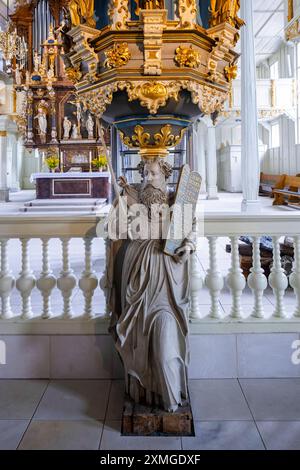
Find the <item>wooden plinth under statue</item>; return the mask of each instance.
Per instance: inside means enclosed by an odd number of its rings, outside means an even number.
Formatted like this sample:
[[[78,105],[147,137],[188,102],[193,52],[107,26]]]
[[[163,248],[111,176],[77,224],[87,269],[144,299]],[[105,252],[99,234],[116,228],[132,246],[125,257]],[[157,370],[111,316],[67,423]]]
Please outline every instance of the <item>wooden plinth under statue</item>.
[[[167,181],[172,172],[171,166],[163,159],[157,158],[140,164],[143,181],[139,188],[129,185],[123,176],[119,180],[123,191],[121,196],[116,200],[108,220],[108,230],[118,227],[117,232],[108,234],[111,241],[108,245],[107,268],[104,286],[106,290],[108,306],[112,314],[109,328],[125,369],[126,395],[122,423],[123,435],[174,435],[193,436],[193,419],[189,400],[187,370],[189,359],[188,328],[190,255],[195,251],[195,221],[193,214],[201,183],[201,176],[191,172],[186,165],[183,169],[176,193],[169,191]],[[191,224],[187,233],[179,239],[169,241],[170,231],[174,223],[174,217],[169,218],[168,209],[175,204],[181,208],[192,204]]]

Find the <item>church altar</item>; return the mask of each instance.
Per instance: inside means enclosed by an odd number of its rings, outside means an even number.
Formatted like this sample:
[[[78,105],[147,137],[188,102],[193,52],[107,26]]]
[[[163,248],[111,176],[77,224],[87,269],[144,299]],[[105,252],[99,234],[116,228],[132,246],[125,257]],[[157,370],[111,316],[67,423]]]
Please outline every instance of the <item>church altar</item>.
[[[36,195],[37,199],[74,198],[108,198],[110,190],[110,176],[108,172],[70,172],[66,173],[36,173],[31,176],[32,181],[36,181]]]

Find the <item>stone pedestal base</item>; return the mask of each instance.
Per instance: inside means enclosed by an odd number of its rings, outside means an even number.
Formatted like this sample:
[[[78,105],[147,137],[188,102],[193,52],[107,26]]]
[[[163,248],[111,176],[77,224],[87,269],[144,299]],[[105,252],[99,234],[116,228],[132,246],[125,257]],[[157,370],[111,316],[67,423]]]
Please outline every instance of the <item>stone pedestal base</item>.
[[[184,407],[180,407],[175,413],[169,413],[155,407],[144,405],[136,404],[125,394],[124,406],[122,420],[122,435],[127,436],[194,436],[194,430],[192,413],[190,405]]]

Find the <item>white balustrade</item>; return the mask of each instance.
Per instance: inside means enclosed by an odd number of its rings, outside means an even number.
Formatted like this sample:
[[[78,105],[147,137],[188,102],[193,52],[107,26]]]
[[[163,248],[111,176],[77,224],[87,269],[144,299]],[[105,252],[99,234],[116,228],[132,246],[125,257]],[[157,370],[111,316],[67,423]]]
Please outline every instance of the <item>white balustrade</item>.
[[[85,304],[84,313],[87,318],[93,318],[92,307],[92,300],[94,292],[98,285],[98,280],[96,275],[92,269],[92,260],[91,256],[92,240],[91,238],[84,238],[85,250],[85,268],[79,281],[79,286],[83,293],[85,300]]]
[[[195,324],[219,325],[246,324],[262,325],[262,332],[267,325],[296,323],[300,325],[300,216],[286,213],[277,216],[269,215],[262,217],[250,214],[244,215],[209,214],[205,216],[204,235],[208,242],[209,253],[202,239],[197,252],[192,255],[190,275],[190,320]],[[2,216],[0,222],[1,268],[0,272],[1,322],[6,321],[13,326],[17,323],[17,312],[13,310],[17,302],[11,300],[19,291],[22,299],[22,321],[32,318],[31,297],[38,290],[42,296],[42,305],[35,304],[34,310],[41,315],[35,318],[35,324],[50,324],[55,320],[66,320],[74,318],[72,307],[80,296],[72,296],[78,283],[73,270],[73,251],[70,243],[72,239],[81,240],[84,246],[81,264],[81,273],[78,285],[84,297],[84,303],[77,319],[81,321],[96,318],[108,319],[110,313],[108,306],[102,312],[95,302],[95,294],[99,281],[102,288],[106,288],[105,276],[98,272],[93,272],[93,260],[108,256],[109,244],[105,241],[106,253],[100,255],[98,249],[91,250],[96,234],[95,226],[100,219],[94,216],[86,217],[47,217],[19,216],[15,218]],[[240,266],[239,247],[239,239],[241,235],[251,236],[253,240],[252,266],[247,282],[251,292],[244,293],[246,280]],[[288,235],[294,239],[294,263],[288,286],[288,278],[281,264],[280,245],[283,235]],[[260,248],[261,236],[271,234],[273,239],[273,266],[268,280],[262,267]],[[63,315],[59,317],[60,312],[51,307],[56,284],[63,299]],[[264,296],[267,289],[267,296],[274,306],[274,313],[267,319],[264,309]],[[61,240],[62,248],[62,257],[48,248],[52,239]],[[39,272],[37,282],[31,266],[40,256],[42,268],[34,266]],[[287,316],[285,298],[287,289],[289,297],[289,306],[293,295],[295,300]],[[243,312],[242,304],[248,305],[250,301],[254,305],[252,312]],[[231,256],[224,253],[228,237],[231,242]],[[21,263],[22,269],[16,282],[15,266]],[[203,295],[205,289],[210,294],[209,310],[201,304],[207,304],[207,295]],[[54,275],[54,261],[59,267],[62,262],[60,274]],[[209,262],[206,273],[202,271],[201,263],[206,263],[207,257]],[[227,273],[226,278],[228,289],[224,298],[224,277]],[[41,248],[38,243],[30,244],[31,239],[42,240]],[[221,305],[226,300],[227,304],[224,312]],[[33,247],[41,252],[35,252],[32,260]],[[288,327],[283,331],[290,331]],[[268,287],[272,288],[274,295]]]
[[[13,315],[12,312],[10,302],[10,296],[13,289],[15,285],[15,280],[11,273],[9,268],[8,257],[8,239],[0,239],[1,253],[1,260],[0,283],[1,309],[1,313],[0,318],[5,319],[9,318]]]
[[[42,270],[40,278],[37,281],[37,287],[40,291],[42,295],[43,301],[43,309],[42,318],[46,319],[52,317],[51,306],[51,293],[56,285],[56,279],[53,274],[50,268],[49,251],[49,238],[42,238]]]
[[[294,313],[295,318],[300,318],[300,236],[294,238],[294,260],[293,271],[289,279],[291,287],[293,287],[297,300],[297,304],[296,309]]]
[[[196,252],[192,254],[191,260],[190,281],[190,313],[189,317],[191,321],[196,320],[201,320],[201,311],[199,301],[199,293],[203,286],[203,279],[200,272],[199,263],[198,257]]]
[[[73,313],[72,308],[71,299],[74,288],[76,287],[77,281],[70,264],[69,251],[70,238],[61,238],[62,248],[62,269],[61,274],[57,281],[57,288],[61,291],[63,298],[63,311],[62,318],[69,319],[73,317]]]
[[[245,288],[246,283],[245,278],[240,267],[239,250],[239,240],[236,236],[231,238],[231,267],[228,274],[227,279],[227,284],[230,289],[232,294],[232,298],[231,317],[237,319],[241,319],[243,316],[241,301],[242,293]]]
[[[209,247],[210,267],[208,270],[205,282],[209,290],[211,298],[211,302],[210,317],[213,319],[219,319],[222,317],[221,310],[221,306],[219,301],[220,295],[224,285],[224,280],[222,275],[218,268],[217,253],[217,237],[209,237]]]
[[[22,252],[22,269],[20,273],[20,277],[17,279],[16,286],[20,293],[22,298],[22,314],[21,316],[23,320],[30,319],[33,315],[31,304],[31,294],[36,284],[36,279],[32,271],[30,266],[29,251],[29,243],[30,239],[26,238],[21,238]]]
[[[104,270],[102,276],[99,281],[99,286],[102,291],[103,291],[105,298],[105,310],[104,314],[105,318],[110,318],[111,313],[109,308],[109,304],[107,296],[107,284],[108,280],[107,277],[106,266],[105,265]],[[108,259],[110,255],[110,246],[109,241],[106,237],[104,244],[105,242],[105,259]]]
[[[288,286],[288,280],[285,274],[284,270],[281,265],[280,244],[280,237],[274,235],[273,240],[273,265],[269,279],[270,286],[272,287],[276,301],[274,317],[281,318],[286,318],[287,315],[284,303],[284,295],[286,290]]]
[[[248,278],[248,285],[253,292],[254,300],[254,305],[252,314],[252,318],[263,319],[264,317],[263,298],[264,292],[268,285],[267,280],[261,265],[260,248],[260,237],[254,237],[252,246],[253,252],[252,256],[253,262],[253,266],[250,270],[250,274]]]

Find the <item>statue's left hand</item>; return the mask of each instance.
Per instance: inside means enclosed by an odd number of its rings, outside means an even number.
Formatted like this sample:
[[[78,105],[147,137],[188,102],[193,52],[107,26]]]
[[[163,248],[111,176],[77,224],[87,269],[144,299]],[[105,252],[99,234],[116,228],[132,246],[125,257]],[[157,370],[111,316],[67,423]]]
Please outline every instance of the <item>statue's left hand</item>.
[[[183,245],[177,249],[175,254],[173,257],[173,258],[177,263],[184,264],[188,259],[191,253],[192,249],[189,245]]]

